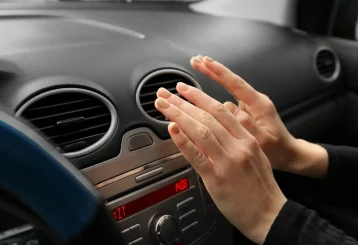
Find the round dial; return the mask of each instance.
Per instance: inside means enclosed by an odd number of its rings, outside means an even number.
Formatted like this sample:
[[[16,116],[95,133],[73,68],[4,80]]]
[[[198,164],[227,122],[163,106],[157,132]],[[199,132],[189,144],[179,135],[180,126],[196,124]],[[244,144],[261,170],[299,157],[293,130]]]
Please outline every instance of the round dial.
[[[168,215],[162,215],[157,217],[153,220],[152,227],[152,232],[155,239],[162,245],[174,245],[178,237],[177,226],[177,224],[175,220],[172,216]]]

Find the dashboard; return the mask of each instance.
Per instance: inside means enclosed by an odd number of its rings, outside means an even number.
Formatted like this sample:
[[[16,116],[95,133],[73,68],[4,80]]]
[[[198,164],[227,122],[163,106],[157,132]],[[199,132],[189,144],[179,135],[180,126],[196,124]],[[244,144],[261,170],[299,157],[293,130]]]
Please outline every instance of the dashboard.
[[[264,22],[227,17],[212,16],[194,12],[182,4],[126,4],[104,3],[48,3],[39,5],[0,4],[0,61],[0,103],[19,118],[28,123],[46,138],[78,168],[96,187],[106,201],[107,206],[118,226],[118,230],[127,240],[128,244],[149,244],[154,238],[164,242],[173,237],[173,231],[181,238],[176,244],[232,244],[232,227],[216,208],[200,178],[179,152],[169,137],[167,130],[168,121],[154,108],[155,92],[161,86],[175,92],[175,84],[180,81],[196,86],[221,102],[234,101],[233,97],[216,83],[191,69],[189,61],[193,55],[208,55],[223,63],[246,80],[259,91],[266,94],[272,99],[288,128],[295,136],[313,140],[332,141],[335,135],[326,133],[340,124],[341,109],[338,102],[346,92],[346,81],[344,77],[344,67],[336,41],[308,34],[293,28],[278,26]]]

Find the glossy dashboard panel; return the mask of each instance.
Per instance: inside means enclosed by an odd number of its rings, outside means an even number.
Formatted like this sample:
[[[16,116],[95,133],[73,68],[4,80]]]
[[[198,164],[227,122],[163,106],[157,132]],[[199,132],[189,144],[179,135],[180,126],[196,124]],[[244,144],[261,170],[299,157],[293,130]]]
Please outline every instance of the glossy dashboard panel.
[[[194,13],[183,5],[154,5],[90,4],[50,3],[40,7],[12,5],[0,5],[0,31],[7,34],[0,39],[0,102],[14,112],[29,99],[45,91],[63,87],[79,87],[100,93],[112,102],[118,114],[118,124],[112,138],[97,151],[71,160],[97,187],[112,209],[112,203],[125,203],[134,196],[140,197],[150,189],[156,189],[171,179],[188,177],[198,189],[192,190],[201,202],[209,196],[203,196],[197,177],[169,138],[166,125],[154,123],[141,113],[135,99],[138,86],[145,76],[156,70],[170,68],[183,71],[196,78],[204,92],[223,102],[229,100],[234,101],[233,97],[217,84],[191,69],[189,62],[191,56],[199,54],[208,55],[220,61],[252,84],[256,89],[270,96],[290,129],[297,136],[306,138],[325,135],[340,122],[332,119],[322,127],[316,116],[328,119],[340,114],[335,99],[345,85],[340,77],[336,82],[326,83],[319,79],[314,68],[314,54],[319,47],[329,44],[325,39],[311,36],[293,29],[260,22],[231,18],[217,17]],[[131,136],[146,132],[153,140],[153,144],[135,151],[128,150],[128,140]],[[159,204],[142,213],[143,216],[132,216],[120,223],[121,229],[134,225],[142,218],[147,222],[151,215],[163,207]],[[218,225],[210,240],[215,245],[215,234],[225,236],[230,244],[231,235],[230,226],[224,218],[217,216]],[[153,171],[161,172],[139,183],[137,178]],[[191,197],[183,193],[184,198],[174,197],[176,203]]]

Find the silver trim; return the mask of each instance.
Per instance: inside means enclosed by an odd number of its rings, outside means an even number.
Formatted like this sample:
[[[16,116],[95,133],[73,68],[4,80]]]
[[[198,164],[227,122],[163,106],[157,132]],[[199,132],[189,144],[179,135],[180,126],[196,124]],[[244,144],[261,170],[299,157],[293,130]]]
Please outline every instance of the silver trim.
[[[321,46],[315,51],[314,56],[314,63],[315,71],[317,75],[322,81],[327,82],[333,82],[339,77],[341,70],[341,66],[339,58],[335,51],[331,48],[327,46]],[[323,77],[319,72],[316,63],[318,55],[318,54],[323,51],[327,51],[331,53],[334,57],[335,61],[335,70],[332,76],[327,78],[328,77]]]
[[[202,90],[202,89],[200,85],[195,79],[195,78],[190,75],[189,74],[179,70],[173,69],[162,69],[153,72],[143,78],[139,85],[137,89],[136,96],[136,102],[139,109],[149,120],[158,124],[164,125],[168,125],[170,122],[169,122],[158,120],[149,116],[145,111],[142,106],[140,102],[140,92],[145,83],[154,77],[159,75],[168,74],[173,74],[184,77],[195,85],[198,89]]]
[[[85,155],[96,150],[105,144],[113,134],[117,125],[118,119],[116,110],[112,103],[107,99],[103,96],[97,93],[93,92],[89,90],[77,88],[62,88],[60,89],[56,89],[45,92],[38,95],[32,98],[19,108],[15,115],[16,117],[20,117],[23,112],[33,103],[41,99],[54,94],[65,93],[73,92],[86,94],[96,98],[105,104],[110,112],[111,116],[111,123],[109,128],[107,132],[100,140],[93,144],[79,151],[72,152],[63,154],[64,156],[69,158],[73,158]]]
[[[16,227],[5,231],[1,233],[0,234],[0,241],[7,238],[23,233],[34,229],[34,226],[30,225],[24,225],[22,226]]]
[[[181,153],[177,153],[161,159],[160,159],[145,165],[130,171],[112,178],[102,182],[96,185],[95,187],[98,189],[115,182],[125,178],[129,176],[137,173],[155,166],[182,156],[182,154]]]

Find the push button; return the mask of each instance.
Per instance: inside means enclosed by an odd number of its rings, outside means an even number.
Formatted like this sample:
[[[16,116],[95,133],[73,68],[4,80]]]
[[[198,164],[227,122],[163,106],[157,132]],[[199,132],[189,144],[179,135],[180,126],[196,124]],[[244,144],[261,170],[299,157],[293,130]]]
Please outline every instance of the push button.
[[[158,168],[143,174],[136,177],[136,182],[141,182],[147,180],[160,174],[163,173],[164,170],[163,167],[159,167],[161,168]]]
[[[132,226],[129,228],[131,232],[131,235],[132,239],[133,239],[140,236],[141,234],[141,228],[140,224],[135,224],[137,225]]]
[[[181,213],[187,212],[193,208],[194,206],[194,198],[192,197],[189,198],[177,204],[177,210]]]
[[[126,229],[121,231],[121,234],[124,239],[129,240],[131,237],[131,232],[129,228]]]
[[[128,139],[128,147],[129,151],[134,151],[145,147],[153,144],[153,141],[151,137],[146,133],[141,133],[136,135],[129,137]]]
[[[196,220],[196,210],[194,209],[185,214],[179,217],[180,223],[183,226],[185,226],[192,223]]]
[[[182,233],[185,235],[186,235],[190,232],[198,225],[198,221],[196,221],[194,222],[182,229]]]
[[[132,241],[131,245],[143,245],[144,243],[143,242],[143,238],[141,237],[137,239],[133,241]]]

